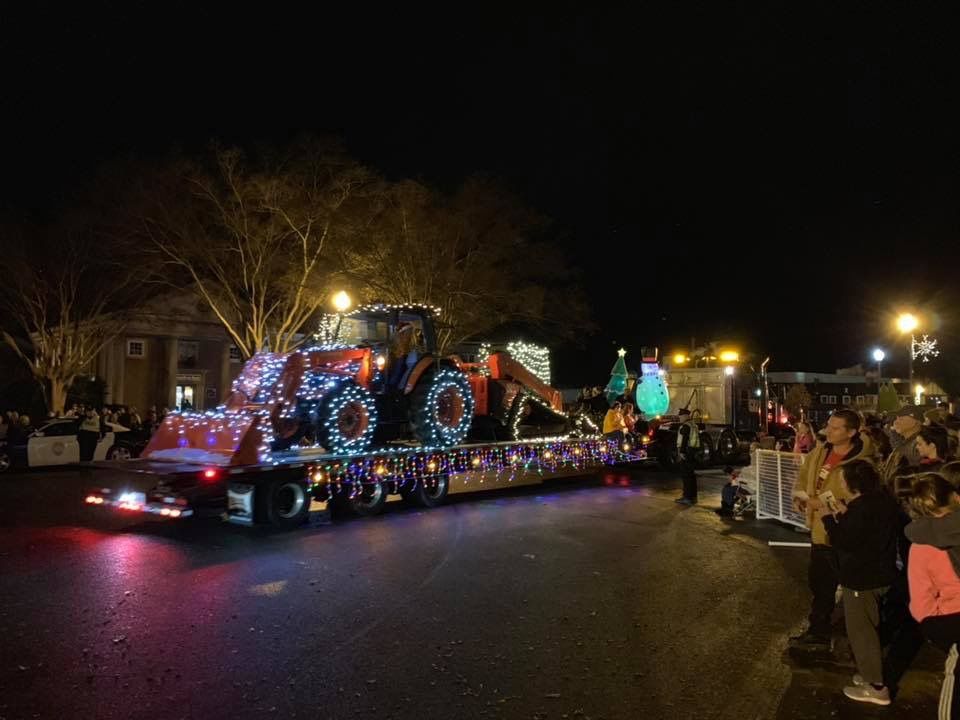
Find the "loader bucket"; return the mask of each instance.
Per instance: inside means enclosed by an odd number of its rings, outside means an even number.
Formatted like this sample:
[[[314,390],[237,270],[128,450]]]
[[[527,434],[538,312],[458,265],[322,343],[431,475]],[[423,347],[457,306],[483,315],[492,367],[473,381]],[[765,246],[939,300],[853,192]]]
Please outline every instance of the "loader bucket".
[[[222,466],[256,464],[259,460],[259,447],[261,443],[261,433],[257,425],[257,415],[245,413],[189,413],[183,414],[173,413],[166,417],[141,454],[143,458],[207,464]]]

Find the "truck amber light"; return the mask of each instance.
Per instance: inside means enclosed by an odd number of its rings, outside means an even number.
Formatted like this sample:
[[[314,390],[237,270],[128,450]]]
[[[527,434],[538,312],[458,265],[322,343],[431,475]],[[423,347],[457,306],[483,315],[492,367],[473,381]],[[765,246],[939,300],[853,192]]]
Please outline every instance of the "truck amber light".
[[[175,518],[180,516],[181,515],[181,511],[177,509],[172,509],[170,512],[170,517],[171,517]]]
[[[97,503],[96,502],[96,497],[91,495],[86,497],[86,503],[91,504]]]
[[[376,368],[382,371],[386,364],[386,357],[383,355],[377,355],[375,359]]]

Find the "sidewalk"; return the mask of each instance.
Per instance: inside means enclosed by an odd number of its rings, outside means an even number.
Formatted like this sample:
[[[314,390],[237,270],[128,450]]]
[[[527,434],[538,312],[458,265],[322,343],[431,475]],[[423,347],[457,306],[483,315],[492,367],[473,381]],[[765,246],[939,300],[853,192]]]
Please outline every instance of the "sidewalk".
[[[891,720],[920,720],[936,718],[944,658],[942,653],[928,643],[922,648],[902,678],[893,703],[887,707],[856,703],[846,698],[842,692],[856,670],[843,629],[842,609],[838,608],[835,617],[835,641],[833,654],[797,655],[790,652],[784,637],[783,662],[792,669],[792,681],[785,691],[776,717],[781,720],[809,720],[882,717]],[[718,531],[727,534],[733,532],[764,541],[809,542],[809,535],[771,520],[758,521],[751,515],[741,520],[721,518],[712,512],[720,506],[720,491],[727,478],[720,468],[697,472],[700,485],[699,505],[687,510],[703,514],[703,522],[715,522]],[[806,594],[806,561],[808,551],[804,548],[770,547],[769,551],[781,556],[797,582],[797,592]],[[671,475],[665,472],[652,484],[666,494],[679,496],[680,482]],[[805,618],[797,618],[797,632],[804,628]]]

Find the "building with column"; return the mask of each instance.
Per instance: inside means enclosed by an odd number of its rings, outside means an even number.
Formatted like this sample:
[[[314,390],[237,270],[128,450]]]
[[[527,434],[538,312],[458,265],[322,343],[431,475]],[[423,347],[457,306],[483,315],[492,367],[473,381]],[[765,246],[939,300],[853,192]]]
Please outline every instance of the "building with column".
[[[215,407],[227,397],[233,380],[240,371],[242,361],[239,353],[216,317],[189,293],[173,293],[159,296],[145,306],[127,326],[125,332],[103,348],[92,371],[105,382],[105,405],[119,404],[133,406],[142,412],[154,405],[159,408],[204,410]]]

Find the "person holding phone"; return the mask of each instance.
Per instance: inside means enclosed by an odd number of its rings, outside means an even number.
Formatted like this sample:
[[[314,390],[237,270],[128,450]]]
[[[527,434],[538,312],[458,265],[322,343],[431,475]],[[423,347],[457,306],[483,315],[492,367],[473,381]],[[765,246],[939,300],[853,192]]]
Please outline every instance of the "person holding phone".
[[[831,646],[832,627],[831,618],[836,601],[836,590],[838,586],[838,559],[823,524],[815,514],[826,507],[821,495],[828,492],[840,502],[850,499],[842,483],[842,466],[859,458],[873,461],[874,452],[871,440],[860,433],[861,421],[857,413],[845,409],[833,412],[824,429],[826,443],[820,443],[805,457],[798,476],[794,497],[795,506],[807,515],[807,525],[811,531],[811,550],[808,578],[812,598],[808,630],[790,639],[793,647],[814,650],[829,650]]]

